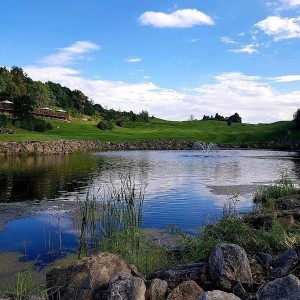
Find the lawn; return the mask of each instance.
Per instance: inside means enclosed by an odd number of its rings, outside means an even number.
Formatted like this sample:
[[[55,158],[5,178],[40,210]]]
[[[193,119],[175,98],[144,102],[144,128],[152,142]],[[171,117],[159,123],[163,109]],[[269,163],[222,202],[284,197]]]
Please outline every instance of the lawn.
[[[111,131],[102,131],[97,128],[95,121],[86,121],[75,119],[68,122],[57,120],[51,120],[54,129],[42,133],[24,130],[10,126],[10,128],[16,131],[16,134],[6,135],[8,134],[0,134],[0,141],[34,141],[51,140],[68,139],[89,140],[131,142],[131,141],[172,139],[181,140],[187,140],[220,143],[250,143],[267,141],[279,138],[286,137],[289,131],[292,133],[292,137],[298,140],[300,139],[300,131],[293,131],[293,123],[289,121],[282,121],[269,124],[240,124],[234,123],[229,127],[226,122],[214,121],[168,121],[154,118],[148,123],[143,123],[135,122],[127,124],[125,128],[116,127]]]

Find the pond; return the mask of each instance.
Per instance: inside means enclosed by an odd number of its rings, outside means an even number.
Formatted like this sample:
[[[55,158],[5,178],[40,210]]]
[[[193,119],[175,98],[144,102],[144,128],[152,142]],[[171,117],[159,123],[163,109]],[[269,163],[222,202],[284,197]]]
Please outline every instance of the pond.
[[[253,194],[260,185],[272,183],[277,180],[285,173],[297,183],[300,177],[300,161],[298,153],[292,152],[253,150],[192,150],[190,151],[131,151],[103,152],[80,154],[32,157],[0,157],[0,224],[2,230],[0,234],[0,251],[17,251],[24,254],[24,259],[35,259],[47,262],[71,252],[76,248],[76,228],[73,217],[78,199],[84,199],[88,196],[98,196],[105,187],[118,182],[120,174],[126,175],[130,174],[136,183],[146,184],[143,212],[143,228],[165,229],[170,225],[176,225],[186,232],[193,233],[197,227],[208,222],[214,222],[222,216],[224,203],[234,196],[237,201],[237,209],[243,213],[253,209]]]

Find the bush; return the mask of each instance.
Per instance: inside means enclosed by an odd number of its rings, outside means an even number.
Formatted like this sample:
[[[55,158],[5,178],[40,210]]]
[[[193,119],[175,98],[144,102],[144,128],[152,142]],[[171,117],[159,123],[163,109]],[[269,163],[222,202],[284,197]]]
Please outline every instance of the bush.
[[[44,132],[47,130],[51,130],[53,129],[52,124],[42,119],[40,119],[30,116],[30,117],[23,119],[18,119],[14,121],[14,126],[17,127],[21,128],[25,130],[31,131]]]
[[[7,116],[1,114],[0,117],[0,127],[5,127],[3,128],[7,127],[8,123],[8,119]]]
[[[112,121],[101,120],[97,125],[97,129],[98,128],[101,130],[112,130],[114,127],[114,125]]]

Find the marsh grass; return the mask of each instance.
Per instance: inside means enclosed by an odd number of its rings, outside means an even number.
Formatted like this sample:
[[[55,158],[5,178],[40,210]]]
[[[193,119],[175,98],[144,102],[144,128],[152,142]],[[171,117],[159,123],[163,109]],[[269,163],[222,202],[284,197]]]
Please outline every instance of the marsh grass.
[[[259,210],[260,208],[268,210],[273,210],[277,209],[276,200],[285,197],[289,197],[298,193],[299,193],[299,190],[288,176],[286,173],[282,173],[280,179],[275,182],[276,183],[271,185],[265,186],[261,186],[254,196],[254,202],[256,206],[256,210]]]
[[[112,181],[108,186],[98,191],[98,196],[90,196],[89,193],[84,201],[79,201],[79,207],[77,220],[78,244],[78,258],[102,251],[111,252],[121,255],[129,264],[133,264],[137,266],[140,272],[146,275],[151,273],[170,262],[166,257],[167,253],[166,249],[158,246],[143,234],[141,227],[142,223],[142,214],[146,184],[142,183],[136,184],[135,179],[128,175],[120,175],[117,183]]]

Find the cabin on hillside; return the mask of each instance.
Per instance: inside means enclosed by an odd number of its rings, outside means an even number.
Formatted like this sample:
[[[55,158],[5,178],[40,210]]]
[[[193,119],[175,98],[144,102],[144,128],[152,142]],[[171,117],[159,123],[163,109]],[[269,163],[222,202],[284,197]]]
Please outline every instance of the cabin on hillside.
[[[61,109],[58,109],[54,111],[50,108],[46,107],[42,108],[38,108],[33,110],[32,114],[38,116],[43,117],[47,117],[51,118],[67,120],[68,119],[68,115],[66,111]],[[4,101],[0,101],[0,113],[2,114],[6,114],[8,115],[13,113],[13,102],[6,100]]]

